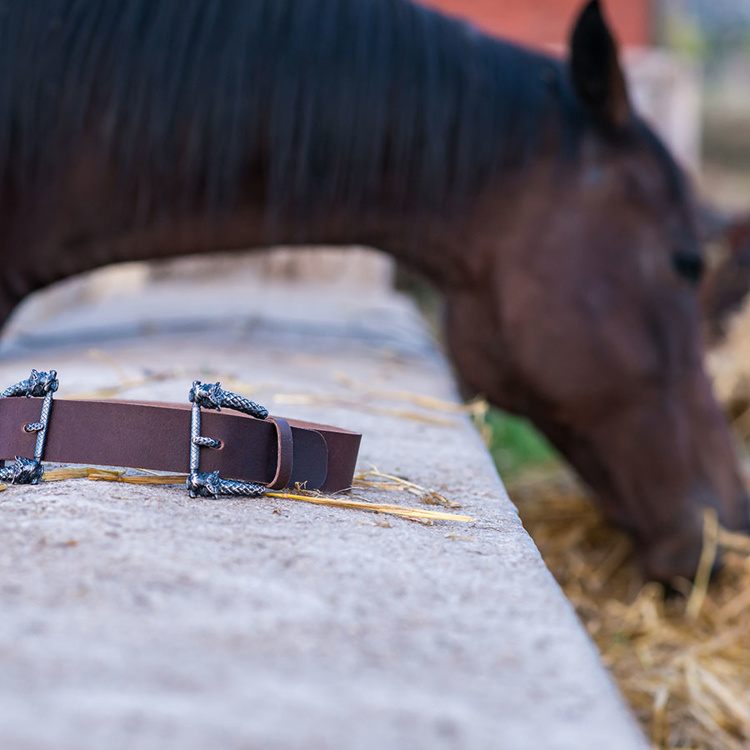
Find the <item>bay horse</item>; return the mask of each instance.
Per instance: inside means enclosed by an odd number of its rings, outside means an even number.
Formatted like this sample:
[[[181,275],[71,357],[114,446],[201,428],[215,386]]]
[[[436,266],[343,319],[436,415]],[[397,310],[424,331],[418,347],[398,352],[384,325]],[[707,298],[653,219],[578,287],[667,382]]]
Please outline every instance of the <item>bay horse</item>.
[[[702,507],[713,506],[726,527],[739,530],[748,526],[747,500],[728,431],[703,368],[696,286],[702,265],[688,182],[660,140],[631,107],[616,45],[596,0],[583,7],[572,34],[568,62],[487,37],[473,28],[405,0],[44,0],[7,2],[0,3],[0,318],[36,288],[107,263],[279,244],[369,245],[383,250],[430,279],[445,295],[447,345],[460,377],[498,406],[530,418],[594,489],[608,517],[631,532],[648,576],[665,581],[694,574],[702,546]]]

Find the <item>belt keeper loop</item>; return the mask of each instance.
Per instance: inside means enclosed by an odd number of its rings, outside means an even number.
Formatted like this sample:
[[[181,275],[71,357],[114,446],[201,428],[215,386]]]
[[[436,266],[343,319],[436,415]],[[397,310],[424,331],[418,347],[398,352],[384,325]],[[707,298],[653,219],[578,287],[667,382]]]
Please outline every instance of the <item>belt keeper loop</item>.
[[[288,486],[290,481],[293,469],[293,436],[291,428],[285,419],[278,417],[273,417],[267,420],[273,422],[276,428],[277,436],[277,466],[275,475],[271,482],[266,485],[268,489],[282,489]]]

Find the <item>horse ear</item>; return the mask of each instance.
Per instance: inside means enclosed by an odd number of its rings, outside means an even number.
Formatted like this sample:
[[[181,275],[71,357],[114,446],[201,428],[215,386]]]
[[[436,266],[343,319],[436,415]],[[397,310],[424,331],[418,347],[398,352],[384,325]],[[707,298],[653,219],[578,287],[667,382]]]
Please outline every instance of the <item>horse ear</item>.
[[[591,0],[583,9],[574,28],[571,39],[570,66],[574,89],[580,101],[592,116],[604,124],[615,127],[624,126],[630,117],[631,111],[624,74],[620,65],[616,43],[603,17],[599,0]]]

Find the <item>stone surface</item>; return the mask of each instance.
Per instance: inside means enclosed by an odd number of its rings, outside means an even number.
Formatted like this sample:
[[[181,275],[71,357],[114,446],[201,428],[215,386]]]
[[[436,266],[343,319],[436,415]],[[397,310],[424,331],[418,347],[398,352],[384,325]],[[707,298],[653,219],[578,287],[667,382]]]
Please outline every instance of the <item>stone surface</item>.
[[[65,310],[43,324],[20,313],[0,352],[0,384],[23,379],[31,367],[59,369],[62,397],[94,393],[101,388],[127,399],[184,400],[193,377],[236,383],[277,413],[340,425],[364,433],[360,465],[407,477],[460,503],[474,522],[422,525],[401,519],[286,500],[190,500],[181,488],[70,481],[0,492],[0,747],[9,749],[164,748],[393,748],[624,749],[647,746],[571,609],[524,530],[476,430],[464,415],[417,404],[413,393],[454,402],[457,395],[447,367],[409,303],[391,293],[331,292],[322,287],[254,286],[251,279],[166,282]],[[419,506],[419,498],[407,494],[356,491],[371,500]]]
[[[284,283],[291,285],[316,283],[338,288],[366,287],[368,293],[382,293],[392,289],[396,266],[392,258],[373,249],[358,247],[341,248],[314,246],[303,250],[279,247],[249,252],[215,253],[211,255],[164,260],[157,262],[133,262],[107,266],[92,272],[67,279],[25,301],[21,317],[26,329],[32,329],[63,311],[75,306],[90,310],[92,305],[106,305],[111,299],[141,293],[149,283],[177,279],[187,283],[204,281],[222,283],[225,278],[239,275],[245,278],[251,275],[255,284]],[[15,320],[5,332],[14,332]]]

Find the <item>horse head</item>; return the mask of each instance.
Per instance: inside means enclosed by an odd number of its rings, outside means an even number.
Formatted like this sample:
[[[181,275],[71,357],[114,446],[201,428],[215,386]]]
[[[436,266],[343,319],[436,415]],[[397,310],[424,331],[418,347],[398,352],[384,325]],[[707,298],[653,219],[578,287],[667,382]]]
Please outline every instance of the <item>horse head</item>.
[[[748,527],[747,499],[739,473],[727,424],[715,400],[703,365],[698,290],[703,265],[694,204],[686,178],[652,130],[633,110],[615,44],[595,0],[584,8],[572,33],[569,62],[557,96],[571,98],[579,114],[576,154],[564,164],[539,158],[521,179],[531,181],[514,195],[512,210],[504,210],[510,194],[500,190],[479,209],[475,221],[482,226],[483,265],[478,264],[473,284],[448,293],[447,326],[449,345],[459,370],[468,384],[501,407],[528,417],[572,464],[600,499],[609,518],[632,532],[649,575],[661,580],[694,575],[702,547],[702,508],[714,507],[722,524],[735,530]]]

